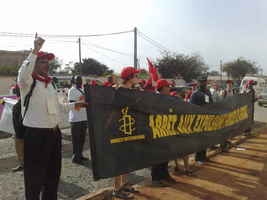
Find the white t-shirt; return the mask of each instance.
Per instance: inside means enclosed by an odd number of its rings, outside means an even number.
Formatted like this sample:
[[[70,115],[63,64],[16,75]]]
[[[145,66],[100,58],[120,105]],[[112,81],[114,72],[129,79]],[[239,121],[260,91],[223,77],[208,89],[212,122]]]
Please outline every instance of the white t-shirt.
[[[70,110],[69,113],[69,122],[76,122],[87,121],[87,117],[86,108],[81,108],[78,110]],[[69,90],[68,95],[68,101],[73,101],[77,102],[81,101],[82,96],[84,96],[84,94],[82,94],[83,90],[84,89],[79,89],[82,91],[80,91],[74,86]]]
[[[233,90],[234,89],[226,88],[226,93],[227,91],[226,96],[233,96],[234,95]]]

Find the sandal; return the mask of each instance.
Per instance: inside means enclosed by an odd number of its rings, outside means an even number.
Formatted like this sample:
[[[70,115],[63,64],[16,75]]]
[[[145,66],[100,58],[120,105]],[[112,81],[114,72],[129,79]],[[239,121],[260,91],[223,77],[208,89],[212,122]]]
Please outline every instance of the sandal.
[[[133,187],[125,187],[121,188],[122,191],[132,193],[139,193],[141,192],[137,190]]]
[[[122,190],[116,191],[114,190],[112,193],[112,197],[115,197],[116,198],[128,200],[129,199],[134,199],[134,195],[121,191]]]
[[[189,170],[185,170],[185,175],[190,176],[194,175],[193,174],[193,171]]]

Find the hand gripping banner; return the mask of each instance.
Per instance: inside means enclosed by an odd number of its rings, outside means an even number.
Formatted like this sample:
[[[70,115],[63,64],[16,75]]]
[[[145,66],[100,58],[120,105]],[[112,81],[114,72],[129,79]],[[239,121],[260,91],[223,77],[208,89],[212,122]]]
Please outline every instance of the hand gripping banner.
[[[167,161],[176,159],[181,156],[203,150],[214,145],[222,143],[228,139],[241,134],[245,130],[252,126],[252,114],[253,110],[252,95],[239,95],[225,98],[222,102],[200,106],[190,104],[184,102],[176,97],[122,88],[117,89],[109,87],[93,86],[85,86],[86,100],[89,104],[88,115],[93,172],[95,180],[116,176],[147,167]]]

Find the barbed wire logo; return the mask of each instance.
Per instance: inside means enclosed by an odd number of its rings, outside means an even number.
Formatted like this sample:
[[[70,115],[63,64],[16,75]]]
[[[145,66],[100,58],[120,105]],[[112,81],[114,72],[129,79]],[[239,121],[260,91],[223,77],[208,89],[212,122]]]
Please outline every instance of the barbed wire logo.
[[[128,107],[121,109],[122,116],[123,117],[119,119],[119,122],[121,125],[119,128],[120,131],[126,135],[132,135],[135,130],[135,126],[134,128],[135,123],[135,119],[130,115],[128,115]]]

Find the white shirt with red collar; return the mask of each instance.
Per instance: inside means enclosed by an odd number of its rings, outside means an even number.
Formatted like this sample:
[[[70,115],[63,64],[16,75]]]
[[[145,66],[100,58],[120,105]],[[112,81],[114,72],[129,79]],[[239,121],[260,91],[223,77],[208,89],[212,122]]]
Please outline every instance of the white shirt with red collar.
[[[23,121],[23,124],[28,127],[43,128],[52,128],[56,127],[59,123],[63,121],[63,115],[61,115],[60,110],[65,109],[74,109],[74,103],[60,103],[58,97],[57,92],[53,86],[51,82],[46,87],[45,83],[38,80],[36,80],[36,84],[31,97],[30,100],[27,112]],[[33,80],[32,75],[36,61],[37,55],[31,53],[28,57],[23,63],[19,70],[18,77],[18,83],[20,87],[21,96],[22,102],[22,117],[25,110],[23,104],[25,100],[25,96],[27,95],[30,90]]]

